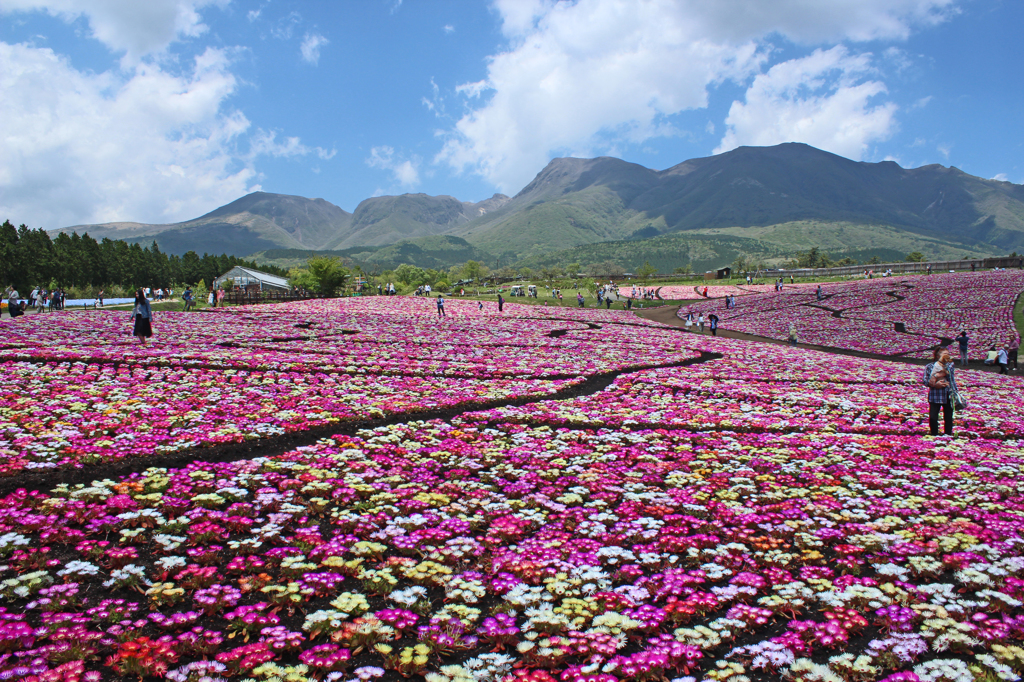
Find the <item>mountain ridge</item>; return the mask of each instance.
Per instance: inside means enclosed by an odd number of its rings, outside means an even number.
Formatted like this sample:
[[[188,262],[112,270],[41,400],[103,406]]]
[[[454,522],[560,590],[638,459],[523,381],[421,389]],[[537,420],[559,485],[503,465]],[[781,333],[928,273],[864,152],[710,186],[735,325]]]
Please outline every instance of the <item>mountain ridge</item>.
[[[903,235],[884,248],[918,239],[924,245],[945,242],[980,254],[1024,249],[1024,186],[972,176],[957,168],[932,164],[908,170],[889,160],[876,163],[855,161],[796,142],[768,147],[741,147],[726,153],[687,160],[659,171],[613,157],[553,159],[514,197],[497,194],[480,202],[467,202],[445,195],[408,194],[367,198],[350,213],[324,200],[257,191],[190,221],[163,226],[124,222],[60,229],[146,242],[155,239],[162,249],[172,253],[218,247],[234,249],[235,256],[276,249],[341,251],[361,247],[378,247],[431,237],[448,236],[465,240],[476,252],[492,254],[503,263],[548,257],[553,253],[600,243],[648,239],[665,235],[727,229],[741,236],[743,231],[804,222],[871,226]]]

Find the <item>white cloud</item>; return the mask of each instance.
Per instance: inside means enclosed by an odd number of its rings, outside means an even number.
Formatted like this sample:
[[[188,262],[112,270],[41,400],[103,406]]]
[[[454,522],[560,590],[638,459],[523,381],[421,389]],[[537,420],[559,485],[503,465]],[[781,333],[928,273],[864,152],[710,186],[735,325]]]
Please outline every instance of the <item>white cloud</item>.
[[[1008,174],[1003,173],[998,173],[990,179],[1002,182],[1009,182]]]
[[[517,191],[554,155],[591,155],[612,149],[622,142],[637,143],[666,133],[679,134],[665,119],[678,113],[707,106],[709,86],[731,79],[742,83],[761,70],[772,48],[764,41],[776,35],[803,45],[838,40],[904,39],[917,26],[937,23],[954,11],[953,0],[699,0],[580,0],[571,3],[552,0],[494,0],[509,48],[489,58],[486,79],[457,86],[456,93],[465,97],[468,111],[450,131],[435,161],[482,175],[504,192]],[[869,85],[840,95],[862,97],[875,86]]]
[[[307,33],[301,43],[300,50],[303,60],[317,66],[320,55],[320,51],[323,46],[329,44],[329,40],[320,34],[312,33]]]
[[[146,55],[162,52],[174,41],[181,37],[197,37],[208,29],[202,22],[198,10],[209,5],[226,5],[226,0],[0,0],[0,13],[12,13],[22,11],[43,11],[69,22],[86,17],[92,36],[117,53],[124,52],[125,64],[133,64]]]
[[[948,160],[950,156],[952,149],[952,145],[945,144],[941,144],[937,146],[937,150],[941,153],[946,160]]]
[[[249,120],[239,111],[230,109],[226,103],[238,85],[225,52],[210,48],[195,59],[187,73],[173,76],[156,65],[142,64],[128,74],[116,71],[97,73],[79,71],[51,50],[0,43],[0,150],[0,215],[38,227],[55,228],[76,224],[116,221],[171,222],[192,218],[258,188],[254,161],[259,155],[290,156],[313,153],[323,158],[333,152],[307,148],[295,137],[277,143],[274,135],[258,131],[248,142]]]
[[[405,158],[401,155],[397,154],[391,146],[379,146],[371,149],[370,157],[366,159],[367,166],[374,168],[390,171],[394,180],[405,189],[413,188],[419,185],[420,181],[419,169],[420,161],[418,157]]]
[[[253,159],[259,156],[268,156],[288,158],[308,155],[314,153],[321,159],[326,160],[335,157],[336,149],[327,150],[320,147],[309,147],[303,144],[299,137],[286,137],[283,142],[277,142],[277,133],[260,129],[251,137],[249,158]]]
[[[296,28],[302,21],[301,15],[297,11],[293,11],[288,14],[278,19],[271,28],[271,35],[277,39],[286,40],[291,38]]]
[[[871,100],[886,91],[882,82],[861,80],[870,70],[869,55],[850,55],[842,46],[826,50],[817,50],[809,56],[781,63],[755,78],[746,94],[744,102],[734,101],[726,120],[727,130],[715,154],[743,145],[767,146],[785,142],[801,142],[854,159],[862,158],[870,143],[888,138],[894,130],[896,105],[889,102],[871,106]]]

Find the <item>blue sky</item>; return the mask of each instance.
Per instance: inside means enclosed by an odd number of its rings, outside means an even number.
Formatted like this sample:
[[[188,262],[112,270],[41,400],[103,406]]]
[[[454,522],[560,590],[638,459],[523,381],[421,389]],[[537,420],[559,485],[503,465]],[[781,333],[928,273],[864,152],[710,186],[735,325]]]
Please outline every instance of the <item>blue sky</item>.
[[[0,0],[0,217],[48,229],[76,224],[115,221],[168,222],[193,218],[256,189],[326,199],[350,211],[370,195],[422,192],[479,201],[498,191],[514,195],[553,157],[611,155],[658,169],[736,147],[800,141],[862,161],[894,160],[908,168],[937,162],[988,178],[1024,183],[1024,111],[1023,1],[1011,0],[551,0],[359,0],[307,2],[256,0]]]

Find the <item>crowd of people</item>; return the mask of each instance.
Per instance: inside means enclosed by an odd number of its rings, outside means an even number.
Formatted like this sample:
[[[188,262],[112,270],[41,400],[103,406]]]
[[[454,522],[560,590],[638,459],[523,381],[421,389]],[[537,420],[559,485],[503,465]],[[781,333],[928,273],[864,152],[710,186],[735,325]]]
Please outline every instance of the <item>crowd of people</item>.
[[[5,290],[3,297],[7,302],[10,317],[17,317],[23,315],[27,310],[34,309],[40,312],[47,309],[51,311],[63,310],[67,292],[62,288],[55,289],[49,291],[40,287],[33,288],[26,299],[23,299],[17,289],[12,285]]]

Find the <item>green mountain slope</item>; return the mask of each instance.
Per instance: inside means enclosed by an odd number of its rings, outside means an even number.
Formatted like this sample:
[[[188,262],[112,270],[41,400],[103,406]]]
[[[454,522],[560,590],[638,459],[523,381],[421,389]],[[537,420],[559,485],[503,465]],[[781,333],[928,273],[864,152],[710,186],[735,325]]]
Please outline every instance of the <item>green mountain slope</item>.
[[[409,240],[383,246],[353,247],[347,249],[314,251],[290,249],[271,249],[254,254],[253,258],[258,262],[270,264],[285,268],[302,267],[311,255],[335,256],[350,260],[369,272],[393,269],[404,263],[424,268],[445,269],[473,260],[487,263],[493,260],[494,256],[471,245],[461,238],[442,235]]]
[[[424,194],[405,194],[405,195],[376,197],[362,201],[352,215],[351,223],[337,232],[324,247],[330,249],[342,249],[355,246],[375,246],[389,244],[403,240],[450,233],[460,225],[487,214],[500,207],[509,199],[505,196],[498,194],[480,203],[464,202],[449,196],[431,196]]]
[[[789,143],[770,147],[743,147],[715,156],[689,160],[660,172],[607,156],[593,159],[554,159],[513,198],[498,194],[482,202],[463,202],[453,197],[413,194],[367,198],[351,214],[323,200],[259,192],[251,194],[195,220],[169,225],[113,223],[63,229],[147,243],[154,240],[167,252],[206,251],[243,255],[277,249],[346,251],[357,247],[367,254],[387,245],[409,242],[428,237],[453,236],[503,264],[525,259],[551,259],[556,253],[589,245],[689,233],[717,237],[729,236],[773,245],[759,255],[781,258],[816,245],[836,256],[872,253],[879,256],[917,251],[934,258],[1024,251],[1024,186],[974,177],[957,169],[933,165],[907,170],[892,162],[859,163],[802,144]],[[417,251],[411,245],[383,253],[381,262],[404,258],[448,261],[470,251],[458,240]]]
[[[246,256],[256,251],[269,248],[320,248],[351,223],[351,214],[322,199],[309,199],[297,196],[255,192],[193,220],[172,224],[113,223],[75,226],[54,231],[87,233],[97,239],[108,238],[148,244],[155,241],[164,252],[179,255],[189,251]]]
[[[905,170],[893,162],[859,163],[801,144],[785,144],[766,148],[743,147],[717,156],[691,160],[660,172],[615,159],[554,159],[534,180],[499,211],[471,221],[453,231],[481,248],[511,250],[524,257],[542,256],[561,249],[631,236],[644,238],[663,234],[704,229],[767,227],[803,221],[836,222],[891,228],[982,252],[1024,250],[1024,186],[973,177],[957,169],[934,166]]]
[[[918,251],[938,260],[983,257],[1002,253],[991,247],[981,248],[959,245],[893,228],[849,223],[829,223],[817,221],[799,221],[764,227],[736,228],[711,228],[673,233],[650,238],[600,242],[523,258],[517,265],[535,267],[578,263],[586,270],[590,264],[612,262],[629,271],[637,271],[646,261],[663,273],[671,273],[675,268],[689,265],[697,273],[731,264],[739,254],[770,266],[781,266],[814,244],[837,260],[846,256],[863,263],[877,257],[882,262],[902,261],[907,253]]]

